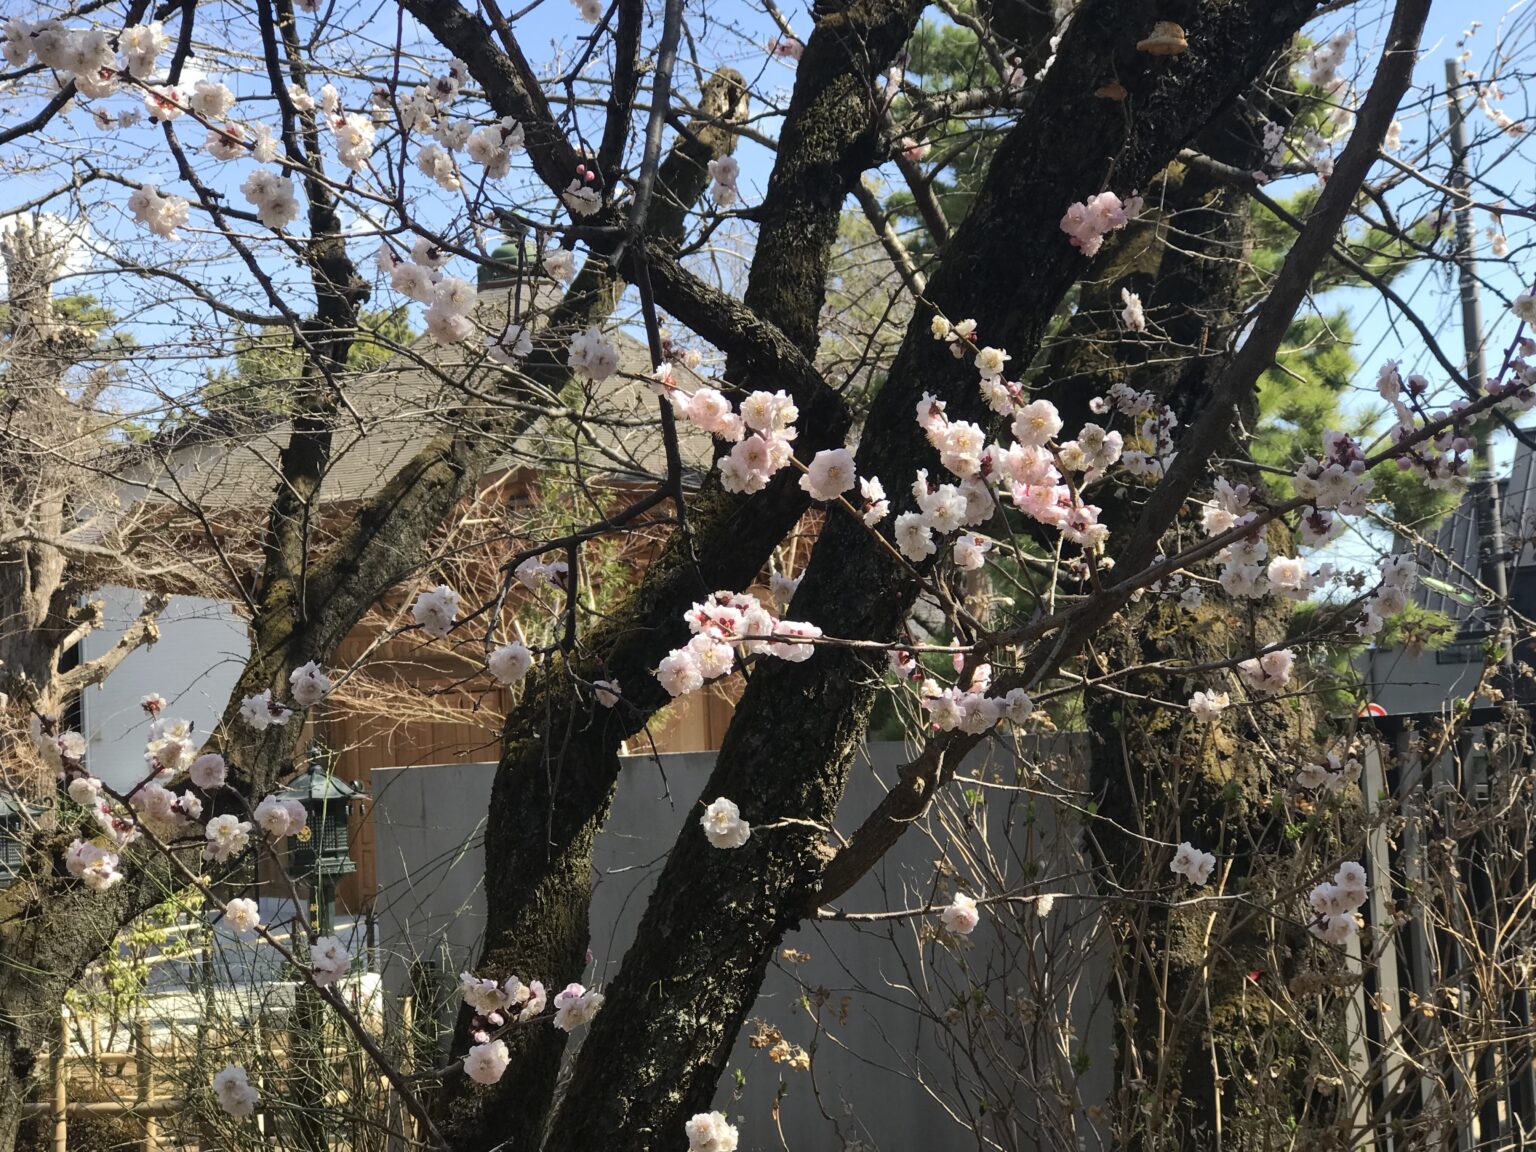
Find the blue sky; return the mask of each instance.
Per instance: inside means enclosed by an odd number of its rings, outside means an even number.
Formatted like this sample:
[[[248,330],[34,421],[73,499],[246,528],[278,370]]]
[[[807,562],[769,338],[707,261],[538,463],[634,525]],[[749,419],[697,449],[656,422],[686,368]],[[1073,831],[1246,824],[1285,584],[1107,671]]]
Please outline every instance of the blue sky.
[[[754,111],[763,114],[786,100],[793,77],[792,66],[770,57],[764,47],[779,31],[769,16],[746,3],[713,4],[705,16],[691,16],[690,32],[709,63],[731,63],[752,78],[770,107],[759,101]],[[1441,379],[1417,334],[1404,326],[1372,291],[1336,292],[1324,305],[1345,304],[1357,328],[1360,360],[1367,367],[1359,384],[1361,399],[1372,397],[1375,368],[1385,358],[1395,358],[1438,383]],[[1504,8],[1491,0],[1451,3],[1441,0],[1433,9],[1417,77],[1421,84],[1439,90],[1443,85],[1443,60],[1462,51],[1461,39],[1474,20],[1485,25],[1470,42],[1472,67],[1485,71]],[[534,62],[569,62],[589,29],[567,0],[545,0],[521,17],[515,29]],[[1491,371],[1511,330],[1500,301],[1519,292],[1530,231],[1521,220],[1505,218],[1511,258],[1482,264],[1490,288],[1483,303],[1489,323]],[[1408,272],[1397,286],[1453,348],[1460,344],[1454,286],[1435,268]],[[1359,8],[1336,14],[1319,25],[1325,33],[1369,10],[1377,14],[1359,27],[1359,36],[1345,70],[1367,85],[1386,24],[1378,9]],[[146,125],[123,134],[124,144],[151,149],[150,160],[138,164],[129,148],[114,150],[106,140],[109,158],[137,178],[150,179],[163,170],[156,129]],[[773,158],[768,150],[746,139],[739,148],[744,198],[749,205],[759,200]],[[1494,178],[1515,203],[1528,203],[1533,199],[1528,158],[1512,154],[1491,171]],[[105,243],[156,254],[119,211],[92,218]],[[211,182],[239,205],[238,184],[252,165],[248,161],[224,166],[199,162]],[[375,39],[382,51],[395,37],[394,15],[385,4],[366,28],[353,30],[349,39],[360,44]],[[1428,129],[1444,123],[1443,101],[1427,114],[1405,117],[1406,158]],[[96,148],[104,143],[83,112],[74,113],[60,131]],[[147,344],[172,328],[158,309],[136,315]],[[448,220],[447,198],[436,204],[432,189],[419,200],[425,220]],[[6,199],[17,199],[43,186],[40,178],[23,176],[8,183]],[[780,10],[803,38],[811,29],[805,6],[785,6]],[[600,130],[600,108],[583,108],[579,114],[585,134],[594,138]],[[1470,119],[1473,132],[1487,139],[1493,127],[1486,117],[1472,109]],[[686,92],[694,88],[692,68],[684,61],[678,79]],[[260,93],[259,78],[246,86],[230,81],[243,96]],[[1524,23],[1516,52],[1529,51],[1530,27]],[[357,244],[359,259],[368,259],[377,244],[370,240]],[[195,125],[183,134],[190,147],[202,138]],[[1509,102],[1511,115],[1524,115],[1517,93]],[[270,120],[271,102],[250,109]],[[1498,438],[1500,456],[1509,455],[1508,436]],[[777,127],[771,119],[756,125],[771,135]],[[182,368],[200,369],[207,361],[197,358]],[[721,258],[740,261],[743,247]],[[125,107],[135,102],[120,96],[112,104]],[[406,40],[419,36],[407,21]],[[1479,232],[1491,222],[1479,212]],[[1399,197],[1405,212],[1413,211],[1406,196]],[[1304,178],[1286,183],[1299,187],[1310,181]],[[1479,199],[1492,199],[1492,194],[1479,190]],[[363,99],[359,90],[348,103]]]

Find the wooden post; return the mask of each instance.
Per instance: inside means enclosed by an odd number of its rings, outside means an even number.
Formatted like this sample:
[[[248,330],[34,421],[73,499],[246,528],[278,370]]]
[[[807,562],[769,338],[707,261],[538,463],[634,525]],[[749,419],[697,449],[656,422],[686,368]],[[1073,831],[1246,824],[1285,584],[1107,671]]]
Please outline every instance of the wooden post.
[[[414,1027],[414,997],[410,995],[400,997],[397,1024],[399,1032],[395,1048],[402,1073],[408,1075],[415,1071],[416,1039]],[[389,1108],[388,1112],[390,1123],[398,1126],[398,1131],[403,1140],[391,1135],[390,1150],[414,1148],[419,1136],[415,1119],[391,1086],[388,1091]]]
[[[68,1016],[61,1012],[59,1031],[51,1068],[53,1095],[52,1115],[53,1119],[52,1152],[67,1152],[67,1118],[68,1102],[67,1079],[67,1053],[69,1041]]]
[[[147,1019],[141,1018],[134,1022],[134,1046],[139,1105],[149,1105],[155,1102],[155,1084],[150,1026]],[[145,1109],[143,1152],[159,1152],[158,1123],[153,1109]]]

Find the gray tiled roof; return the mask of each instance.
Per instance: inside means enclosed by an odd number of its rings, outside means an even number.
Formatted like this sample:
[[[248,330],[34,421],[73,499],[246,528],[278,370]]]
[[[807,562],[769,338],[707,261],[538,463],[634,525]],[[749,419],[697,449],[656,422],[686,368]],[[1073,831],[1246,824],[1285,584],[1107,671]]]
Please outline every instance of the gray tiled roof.
[[[1421,576],[1459,590],[1463,598],[1482,599],[1474,580],[1480,573],[1482,543],[1478,503],[1474,493],[1469,491],[1429,538],[1431,547],[1420,547],[1418,555]],[[1512,587],[1518,570],[1536,566],[1536,452],[1518,442],[1509,478],[1499,480],[1501,515],[1506,550],[1511,558],[1508,576]],[[1463,635],[1487,631],[1486,609],[1421,581],[1415,592],[1415,600],[1424,608],[1445,614],[1455,622]]]
[[[488,401],[501,367],[487,360],[477,339],[447,347],[423,336],[410,350],[376,371],[347,380],[342,388],[347,402],[335,419],[332,460],[321,485],[323,502],[359,500],[378,490],[436,434],[495,409]],[[569,403],[581,419],[541,417],[528,430],[501,446],[486,472],[522,467],[541,471],[562,465],[593,481],[644,480],[666,472],[657,400],[640,379],[652,369],[647,347],[620,329],[607,334],[619,351],[620,372]],[[279,456],[291,437],[291,423],[283,419],[264,427],[255,420],[242,429],[200,429],[170,450],[146,450],[129,476],[151,496],[211,511],[267,504],[277,484]],[[679,428],[684,465],[697,475],[710,467],[713,448],[709,437],[682,423]],[[506,288],[482,290],[478,317],[488,328],[498,328],[512,316],[512,293]]]

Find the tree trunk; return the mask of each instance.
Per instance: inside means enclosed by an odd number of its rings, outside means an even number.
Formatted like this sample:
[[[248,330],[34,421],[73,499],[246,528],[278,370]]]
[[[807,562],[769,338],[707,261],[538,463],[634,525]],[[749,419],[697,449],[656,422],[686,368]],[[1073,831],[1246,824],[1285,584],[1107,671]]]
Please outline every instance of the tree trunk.
[[[1167,71],[1133,48],[1144,29],[1121,5],[1089,1],[1077,13],[1035,101],[999,149],[980,194],[929,284],[928,298],[951,320],[974,316],[980,337],[1027,361],[1083,262],[1058,229],[1056,210],[1103,187],[1113,157],[1115,183],[1126,190],[1144,184],[1264,69],[1313,9],[1312,3],[1211,3],[1185,6],[1192,54]],[[546,1152],[570,1152],[599,1143],[610,1149],[677,1147],[688,1114],[709,1108],[719,1073],[776,944],[814,892],[827,849],[800,823],[765,832],[734,853],[714,850],[691,820],[674,848],[605,1008],[594,1022],[546,1145]],[[847,649],[830,649],[799,665],[768,662],[757,670],[742,700],[703,798],[732,797],[754,824],[788,820],[830,824],[881,673],[879,662]],[[947,401],[950,418],[986,420],[972,366],[956,361],[929,334],[929,312],[915,318],[871,411],[858,451],[858,474],[879,476],[898,492],[893,514],[914,504],[903,488],[915,465],[936,460],[912,414],[922,391]],[[823,532],[790,612],[852,639],[893,640],[917,593],[917,582],[853,520],[833,514]],[[1130,117],[1092,94],[1113,73],[1128,90]]]
[[[686,639],[685,611],[710,591],[749,587],[809,503],[788,471],[753,498],[727,495],[713,475],[689,507],[689,530],[674,537],[612,622],[589,637],[578,669],[582,679],[618,679],[625,699],[619,710],[602,709],[574,690],[566,666],[556,661],[541,671],[507,721],[486,832],[487,930],[478,975],[543,980],[553,991],[581,975],[588,944],[592,841],[606,819],[618,775],[618,746],[670,700],[653,677],[658,661]],[[743,304],[753,316],[774,326],[808,358],[814,354],[829,258],[847,191],[873,157],[877,128],[869,113],[872,83],[910,35],[921,5],[910,0],[883,0],[828,15],[806,45],[761,216],[762,225]],[[449,1125],[461,1149],[534,1146],[552,1099],[566,1034],[550,1028],[524,1028],[505,1037],[513,1060],[497,1087],[453,1092]],[[840,446],[850,423],[835,395],[796,395],[808,434],[799,445]],[[784,386],[767,363],[737,354],[727,364],[726,377],[743,388]],[[455,1048],[465,1050],[467,1016],[462,1014]],[[666,280],[656,281],[664,304]]]

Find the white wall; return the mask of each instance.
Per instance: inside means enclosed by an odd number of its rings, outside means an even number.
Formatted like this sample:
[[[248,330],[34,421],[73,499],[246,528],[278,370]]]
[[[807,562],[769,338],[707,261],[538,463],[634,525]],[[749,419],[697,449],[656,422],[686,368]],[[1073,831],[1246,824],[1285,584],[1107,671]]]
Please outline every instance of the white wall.
[[[168,701],[167,716],[193,721],[199,733],[208,734],[221,714],[249,653],[246,626],[227,602],[187,596],[174,596],[160,618],[160,640],[130,654],[102,685],[86,689],[82,699],[83,731],[89,742],[87,762],[92,773],[111,786],[122,788],[137,782],[143,776],[146,718],[139,706],[140,697],[156,691]],[[93,597],[105,603],[105,625],[88,636],[82,646],[82,658],[89,661],[115,645],[140,610],[143,595],[135,590],[109,586]]]

